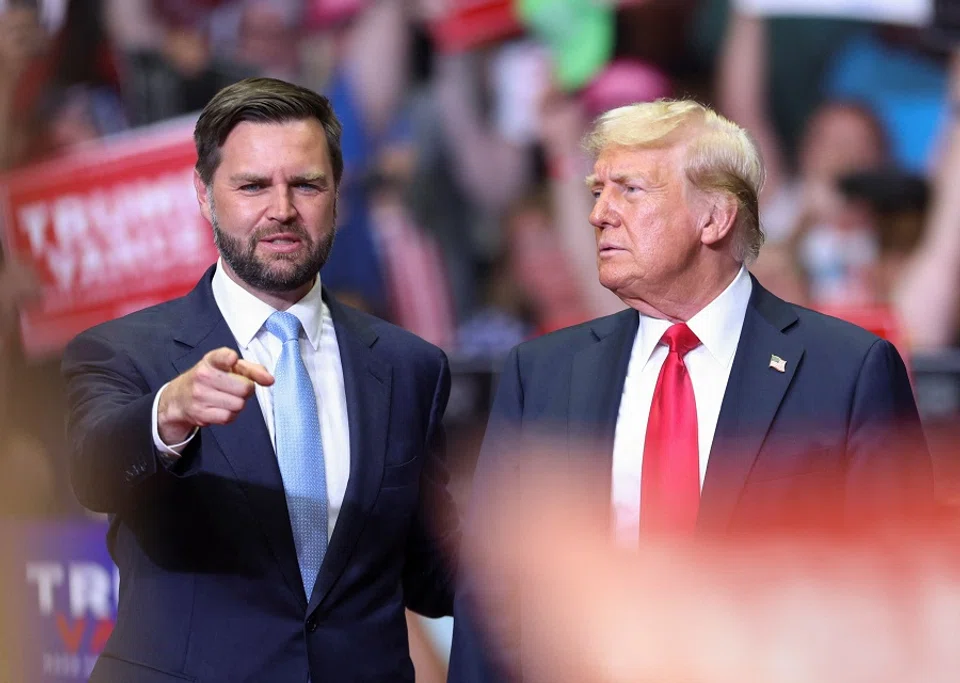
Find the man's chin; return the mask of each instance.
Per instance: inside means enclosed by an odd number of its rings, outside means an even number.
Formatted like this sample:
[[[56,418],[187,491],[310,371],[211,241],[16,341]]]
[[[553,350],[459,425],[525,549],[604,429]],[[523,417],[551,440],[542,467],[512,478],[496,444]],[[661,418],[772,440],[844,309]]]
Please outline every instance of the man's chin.
[[[266,273],[262,281],[269,290],[276,293],[282,293],[297,290],[311,284],[314,280],[317,274],[316,272],[306,274],[298,272],[296,273]]]
[[[267,292],[278,294],[299,289],[311,283],[319,272],[319,268],[306,269],[305,259],[271,259],[267,260],[258,258],[256,272],[247,270],[237,273],[252,286]],[[244,272],[249,273],[249,277],[243,277]]]
[[[612,292],[616,293],[621,289],[626,286],[626,279],[614,273],[604,272],[604,269],[601,268],[599,272],[599,280],[601,285]]]

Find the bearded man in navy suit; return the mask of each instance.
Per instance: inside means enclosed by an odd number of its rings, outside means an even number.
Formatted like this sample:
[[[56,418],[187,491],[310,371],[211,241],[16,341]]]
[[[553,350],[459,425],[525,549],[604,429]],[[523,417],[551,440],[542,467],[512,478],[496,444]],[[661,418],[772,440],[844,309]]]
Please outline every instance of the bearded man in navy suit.
[[[92,683],[124,682],[357,681],[414,681],[406,630],[405,607],[433,617],[450,613],[458,526],[446,485],[441,422],[451,384],[444,352],[402,330],[342,304],[321,287],[319,272],[333,244],[338,190],[343,169],[340,124],[324,96],[274,79],[249,79],[223,89],[205,108],[196,124],[197,163],[195,185],[202,215],[212,224],[220,258],[189,295],[93,328],[72,341],[62,363],[68,386],[72,484],[80,501],[90,509],[110,513],[109,548],[121,574],[117,625],[93,671]]]
[[[636,545],[645,534],[712,535],[859,530],[918,518],[933,499],[930,461],[905,365],[892,344],[852,325],[785,302],[764,289],[746,270],[762,245],[758,198],[765,171],[757,148],[744,129],[692,101],[660,101],[617,108],[600,117],[585,142],[596,162],[587,184],[595,200],[589,219],[596,233],[600,282],[627,304],[627,310],[521,344],[506,359],[479,464],[468,528],[471,539],[491,537],[483,523],[490,472],[520,471],[524,453],[515,440],[549,435],[558,467],[587,450],[592,454],[611,500],[612,532],[621,543]],[[523,630],[551,627],[524,621],[522,584],[531,577],[522,577],[482,593],[468,582],[458,594],[450,680],[457,683],[521,679],[524,669]],[[495,654],[476,626],[476,610],[484,610],[508,646]]]

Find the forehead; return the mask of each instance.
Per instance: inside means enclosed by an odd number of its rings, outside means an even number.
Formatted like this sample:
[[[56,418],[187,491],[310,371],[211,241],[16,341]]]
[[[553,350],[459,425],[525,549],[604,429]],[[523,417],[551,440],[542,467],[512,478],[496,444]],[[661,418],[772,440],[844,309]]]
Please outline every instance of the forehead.
[[[262,168],[287,164],[311,164],[329,167],[331,162],[325,132],[321,123],[313,118],[276,123],[242,121],[233,128],[221,147],[221,166],[241,165]]]
[[[665,180],[675,176],[680,167],[683,149],[681,145],[672,145],[641,147],[629,147],[617,146],[605,148],[597,157],[591,178],[601,181],[613,179],[619,176],[630,176],[637,175],[649,179]]]

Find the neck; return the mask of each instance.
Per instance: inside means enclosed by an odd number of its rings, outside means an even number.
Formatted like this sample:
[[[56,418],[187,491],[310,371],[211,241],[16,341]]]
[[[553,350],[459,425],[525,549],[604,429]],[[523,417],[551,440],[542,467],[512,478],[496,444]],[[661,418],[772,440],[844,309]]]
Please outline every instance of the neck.
[[[674,280],[661,290],[657,291],[645,292],[640,296],[618,295],[624,303],[644,315],[667,320],[675,323],[687,321],[716,299],[733,281],[737,277],[742,264],[732,260],[726,260],[708,267],[697,268],[694,273]]]
[[[304,297],[314,285],[315,279],[312,279],[307,283],[296,289],[284,291],[264,291],[253,287],[238,277],[229,265],[221,261],[224,272],[233,282],[260,300],[279,311],[285,311]]]

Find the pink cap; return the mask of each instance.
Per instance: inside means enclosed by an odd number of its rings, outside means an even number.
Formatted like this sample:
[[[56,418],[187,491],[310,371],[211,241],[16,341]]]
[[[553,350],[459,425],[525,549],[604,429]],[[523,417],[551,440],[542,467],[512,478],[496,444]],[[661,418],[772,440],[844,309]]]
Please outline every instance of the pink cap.
[[[672,96],[672,85],[668,77],[657,68],[647,63],[635,60],[620,59],[612,62],[597,75],[579,94],[586,113],[591,119],[606,111],[621,106],[637,102],[646,102]]]
[[[306,25],[309,30],[321,30],[326,29],[353,18],[363,10],[367,4],[366,0],[308,0],[305,4]]]

